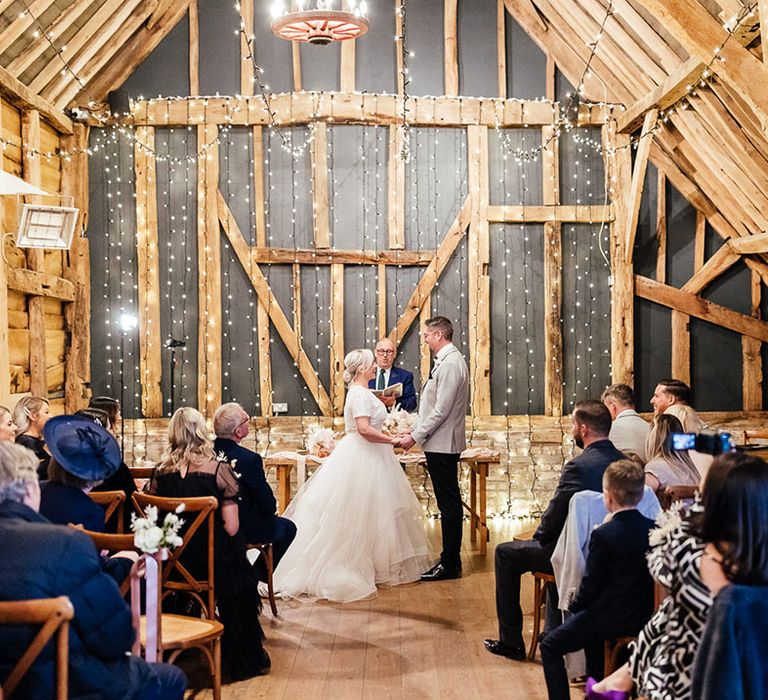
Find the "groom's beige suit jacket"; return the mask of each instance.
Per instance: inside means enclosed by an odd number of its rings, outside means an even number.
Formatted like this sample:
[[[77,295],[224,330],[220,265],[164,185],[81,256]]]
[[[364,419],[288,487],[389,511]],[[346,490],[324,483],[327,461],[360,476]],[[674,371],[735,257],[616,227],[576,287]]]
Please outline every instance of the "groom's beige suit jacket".
[[[419,403],[418,421],[411,435],[425,452],[460,453],[466,448],[466,420],[468,389],[468,372],[466,363],[462,355],[454,345],[446,346],[444,354],[438,353],[431,376],[423,386]]]

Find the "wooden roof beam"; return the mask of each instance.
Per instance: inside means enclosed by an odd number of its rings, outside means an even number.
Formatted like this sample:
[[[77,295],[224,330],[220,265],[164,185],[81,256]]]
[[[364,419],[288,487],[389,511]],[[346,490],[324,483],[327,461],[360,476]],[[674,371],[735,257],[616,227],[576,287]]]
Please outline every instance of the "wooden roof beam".
[[[53,4],[54,0],[36,0],[29,6],[28,11],[20,13],[0,34],[0,46],[5,47],[9,47],[22,36],[25,31],[34,23],[35,19],[41,16]]]
[[[151,28],[147,26],[141,27],[119,51],[113,56],[109,62],[87,85],[87,92],[80,91],[71,102],[76,104],[88,99],[104,100],[109,92],[121,86],[127,79],[176,25],[186,13],[190,4],[191,0],[181,0],[174,3],[168,8],[163,16],[158,18]]]
[[[694,56],[707,65],[712,59],[716,48],[724,44],[719,56],[724,60],[715,60],[712,64],[712,71],[724,80],[730,81],[740,92],[758,118],[764,131],[768,131],[768,91],[764,88],[768,81],[768,67],[735,41],[726,41],[729,32],[696,0],[639,0],[640,4],[660,20],[668,31]]]
[[[10,103],[21,109],[28,110],[36,110],[44,117],[61,133],[73,134],[73,123],[64,113],[36,94],[12,75],[5,69],[0,66],[0,91]]]
[[[768,323],[732,310],[709,301],[697,295],[656,281],[639,275],[635,275],[635,291],[637,296],[730,330],[743,335],[768,342]]]
[[[642,124],[645,113],[652,109],[664,110],[674,104],[688,92],[688,86],[701,75],[704,65],[698,58],[694,57],[682,63],[669,77],[664,83],[648,93],[629,106],[617,120],[617,130],[621,133],[632,133]]]
[[[95,0],[75,0],[56,18],[46,30],[46,34],[53,41],[61,37],[80,16],[94,4]],[[29,43],[25,49],[11,61],[7,68],[10,73],[17,77],[30,67],[50,46],[49,39],[44,35],[39,37],[33,42]]]
[[[738,239],[732,239],[728,241],[728,244],[734,252],[741,254],[745,254],[768,253],[768,232],[764,233],[756,234]]]

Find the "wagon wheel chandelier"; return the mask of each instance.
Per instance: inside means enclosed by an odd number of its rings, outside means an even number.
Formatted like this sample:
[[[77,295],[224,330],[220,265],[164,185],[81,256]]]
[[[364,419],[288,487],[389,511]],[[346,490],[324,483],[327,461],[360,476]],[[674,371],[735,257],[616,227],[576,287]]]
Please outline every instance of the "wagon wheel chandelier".
[[[277,0],[272,7],[273,20],[271,26],[272,32],[280,38],[290,41],[305,42],[314,45],[325,45],[335,42],[358,38],[368,31],[369,23],[366,17],[367,5],[366,0],[341,0],[339,4],[334,0],[294,0],[292,5],[295,10],[287,11],[283,0]],[[342,5],[338,10],[333,7],[338,4]]]

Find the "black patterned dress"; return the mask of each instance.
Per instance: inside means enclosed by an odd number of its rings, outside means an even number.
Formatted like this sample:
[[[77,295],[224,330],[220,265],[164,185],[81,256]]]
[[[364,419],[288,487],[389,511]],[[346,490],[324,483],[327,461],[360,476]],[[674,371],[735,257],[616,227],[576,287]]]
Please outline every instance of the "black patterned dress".
[[[651,575],[671,593],[639,634],[630,657],[630,671],[638,689],[638,694],[653,700],[691,700],[691,675],[694,659],[713,600],[710,590],[701,579],[701,560],[706,544],[692,534],[690,522],[686,517],[679,522],[669,523],[651,533],[652,547],[647,556]],[[691,506],[691,515],[700,512],[700,505]]]

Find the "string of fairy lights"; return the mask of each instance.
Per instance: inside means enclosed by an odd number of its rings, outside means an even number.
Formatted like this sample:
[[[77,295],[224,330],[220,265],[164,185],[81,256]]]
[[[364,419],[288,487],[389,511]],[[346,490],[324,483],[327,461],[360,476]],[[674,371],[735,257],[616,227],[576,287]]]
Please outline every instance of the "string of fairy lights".
[[[227,184],[225,197],[229,200],[231,196],[229,174],[233,166],[230,161],[235,116],[241,108],[240,96],[224,99],[226,117],[224,123],[218,126],[217,138],[192,150],[188,132],[183,155],[174,155],[170,139],[166,140],[165,153],[156,145],[151,148],[139,142],[134,127],[129,124],[108,124],[86,149],[79,150],[65,150],[43,151],[23,146],[28,156],[34,157],[70,159],[74,155],[85,152],[91,155],[100,154],[105,163],[105,187],[109,224],[106,228],[106,245],[104,287],[105,302],[109,302],[113,283],[111,262],[116,259],[119,263],[118,288],[116,298],[119,303],[108,315],[106,336],[108,348],[114,346],[116,334],[112,329],[118,325],[115,316],[138,306],[137,284],[130,261],[132,256],[128,252],[124,206],[124,178],[120,171],[122,155],[120,147],[133,146],[127,149],[130,171],[133,172],[133,158],[134,148],[151,156],[159,163],[166,162],[168,176],[163,201],[163,208],[169,210],[168,219],[174,223],[176,217],[170,213],[170,185],[173,173],[179,167],[183,167],[185,181],[188,191],[191,178],[191,168],[208,155],[210,149],[217,149],[224,152],[224,168]],[[298,162],[307,158],[315,137],[315,127],[296,127],[282,121],[271,105],[271,94],[263,79],[264,70],[256,63],[253,36],[246,30],[239,5],[235,5],[242,21],[240,28],[235,33],[245,35],[248,55],[254,66],[254,83],[269,118],[266,154],[264,158],[266,183],[265,194],[266,228],[269,245],[274,243],[274,232],[270,224],[272,207],[271,197],[277,180],[272,171],[272,140],[277,137],[281,149],[289,155],[291,164],[291,205],[290,242],[296,254],[301,249],[297,240],[297,223],[298,193],[307,186],[300,181],[300,170],[297,166]],[[418,164],[425,162],[422,141],[411,126],[408,107],[410,98],[406,88],[410,83],[408,59],[414,57],[407,47],[406,14],[406,2],[402,0],[396,8],[403,29],[396,37],[402,52],[403,111],[398,126],[402,131],[401,148],[399,156],[411,164],[410,172],[412,180],[415,171],[415,210],[420,216],[422,203],[426,200],[431,208],[427,215],[428,222],[417,221],[416,249],[421,251],[425,230],[432,239],[431,223],[435,234],[439,233],[437,212],[441,189],[440,170],[437,166],[438,129],[431,129],[432,141],[427,141],[426,160],[431,177],[427,182],[427,194],[422,193]],[[528,286],[530,253],[529,246],[529,234],[526,230],[526,223],[522,222],[519,226],[524,245],[522,269],[519,280],[522,284],[524,293],[522,323],[518,329],[505,328],[506,347],[509,347],[509,333],[518,330],[526,335],[526,343],[531,346],[526,351],[526,368],[528,431],[528,448],[526,453],[534,467],[534,484],[530,490],[535,499],[536,462],[530,451],[533,429],[530,417],[535,391],[532,381],[536,371],[534,343],[529,343],[531,331],[531,294]],[[563,134],[567,134],[577,146],[578,158],[584,158],[588,155],[592,158],[604,155],[602,144],[591,136],[585,136],[568,115],[577,94],[582,95],[585,91],[585,83],[592,75],[590,65],[602,37],[606,22],[613,13],[613,3],[609,2],[599,33],[590,45],[591,53],[580,82],[567,104],[562,106],[549,139],[561,139]],[[528,146],[524,136],[519,146],[515,145],[498,116],[495,126],[504,155],[504,180],[506,175],[508,157],[518,165],[520,204],[525,212],[528,188],[524,166],[536,161],[550,143],[548,139],[532,147]],[[702,73],[700,78],[692,83],[687,92],[679,101],[661,112],[655,131],[641,137],[650,136],[661,128],[663,123],[673,116],[676,109],[687,109],[690,97],[696,97],[697,90],[707,86],[713,78],[712,66],[716,60],[722,60],[720,54],[722,47],[739,28],[745,19],[753,15],[755,4],[745,9],[727,25],[728,35]],[[375,214],[373,226],[374,250],[380,244],[380,213],[384,200],[381,182],[381,161],[380,134],[386,129],[376,126],[366,127],[358,135],[358,150],[361,162],[365,160],[369,148],[370,130],[374,131],[375,189]],[[185,335],[188,331],[184,321],[187,310],[186,296],[187,274],[192,272],[192,261],[188,250],[184,250],[189,224],[185,199],[183,218],[184,235],[181,239],[185,269],[185,273],[180,302],[181,310],[179,331]],[[180,301],[172,299],[177,287],[171,283],[174,273],[176,253],[170,251],[176,247],[171,243],[176,233],[175,223],[169,225],[167,284],[166,297],[173,313],[178,307]],[[250,316],[247,321],[251,332],[251,338],[247,355],[252,378],[252,387],[256,387],[255,360],[255,348],[258,331],[255,320],[256,304],[253,290],[249,289]],[[459,292],[456,302],[456,315],[461,319],[465,304],[465,285],[462,280],[467,264],[465,247],[460,246],[458,250],[459,264],[455,266]],[[592,186],[592,163],[586,163],[585,176],[579,177],[572,189],[584,188],[581,193],[576,192],[577,204],[583,203],[583,197],[587,197],[587,203],[591,205],[594,197]],[[330,313],[330,306],[323,305],[318,291],[321,287],[321,267],[314,264],[314,313],[317,324]],[[594,260],[594,242],[595,236],[593,227],[592,237],[583,261],[576,260],[574,267],[578,283],[590,278],[593,271],[589,267],[583,272],[580,265],[590,266]],[[335,127],[328,128],[330,148],[329,159],[332,188],[332,230],[336,230],[339,223],[334,195],[337,189],[333,159],[333,136]],[[363,184],[362,225],[363,250],[369,245],[369,207],[368,188]],[[223,329],[232,326],[232,299],[229,288],[229,274],[225,274]],[[323,365],[319,327],[315,326],[315,373],[318,391],[322,385],[320,376]],[[591,336],[588,336],[586,348],[577,350],[576,359],[581,359],[581,352],[585,352],[588,371],[588,380],[596,377]],[[396,273],[394,277],[394,288],[391,293],[398,315],[403,310],[405,298],[401,298],[401,275]],[[169,110],[171,100],[185,100],[187,112],[194,109],[197,101],[203,104],[203,112],[207,111],[209,98],[199,97],[195,98],[157,98],[165,100]],[[456,172],[460,174],[467,161],[466,143],[454,138],[454,148],[458,153]],[[298,382],[302,388],[302,415],[309,415],[317,409],[312,405],[313,401],[303,382]],[[86,88],[64,58],[63,51],[56,48],[53,38],[46,36],[65,68],[81,86]],[[230,353],[226,359],[223,372],[224,386],[228,388],[231,374],[231,356],[238,349],[230,346]],[[598,312],[593,308],[595,291],[588,291],[585,295],[590,320]],[[132,349],[124,359],[134,367],[134,377],[139,373],[138,356]],[[509,466],[506,471],[509,482],[508,502],[504,514],[512,514],[512,484]],[[108,383],[107,388],[114,388],[115,382],[113,363],[110,357],[107,367]],[[182,362],[181,395],[188,393],[189,387],[185,381],[185,366],[189,363],[186,359]],[[231,258],[229,245],[224,243],[226,272],[231,271]],[[434,290],[434,303],[439,310],[442,305],[439,281]],[[466,351],[466,328],[460,323],[460,343]],[[577,389],[582,383],[581,378],[574,378],[572,401],[576,399]],[[583,303],[580,295],[584,293],[577,283],[575,287],[576,305]],[[121,360],[119,370],[119,383],[125,383],[123,360]],[[367,343],[369,336],[369,329],[374,327],[365,319],[365,337]],[[248,211],[252,211],[250,194],[245,194],[245,201]],[[572,226],[570,231],[572,242],[577,238],[576,227]],[[314,105],[318,104],[321,93],[313,92]],[[0,145],[4,150],[10,143],[0,137]],[[508,374],[505,393],[510,394],[510,378]],[[631,146],[636,146],[640,137],[635,137],[629,141]],[[455,212],[460,208],[462,198],[457,196]],[[504,266],[508,263],[509,249],[505,248]],[[570,254],[575,261],[579,255],[574,247]],[[602,251],[600,231],[596,238],[598,246]],[[294,379],[299,379],[298,370],[294,362]],[[368,178],[368,167],[363,167],[364,178]],[[136,196],[147,198],[148,193],[143,191]],[[250,184],[254,181],[251,163]],[[136,388],[134,397],[139,400],[140,394]],[[573,314],[568,320],[575,323],[576,318]],[[271,266],[266,266],[268,280]],[[249,227],[253,230],[255,224],[249,221]],[[463,107],[459,97],[459,113]],[[446,308],[442,313],[452,315]],[[328,349],[334,339],[329,338]],[[364,297],[362,304],[366,309],[366,301]],[[504,407],[509,404],[505,396]],[[179,317],[172,315],[177,323]],[[583,341],[579,340],[577,345],[583,345]],[[281,225],[280,238],[284,231]],[[187,132],[194,128],[187,126]],[[177,328],[172,324],[174,334]],[[298,291],[292,286],[292,292]],[[429,500],[426,507],[429,512]],[[138,387],[138,382],[131,385]]]

